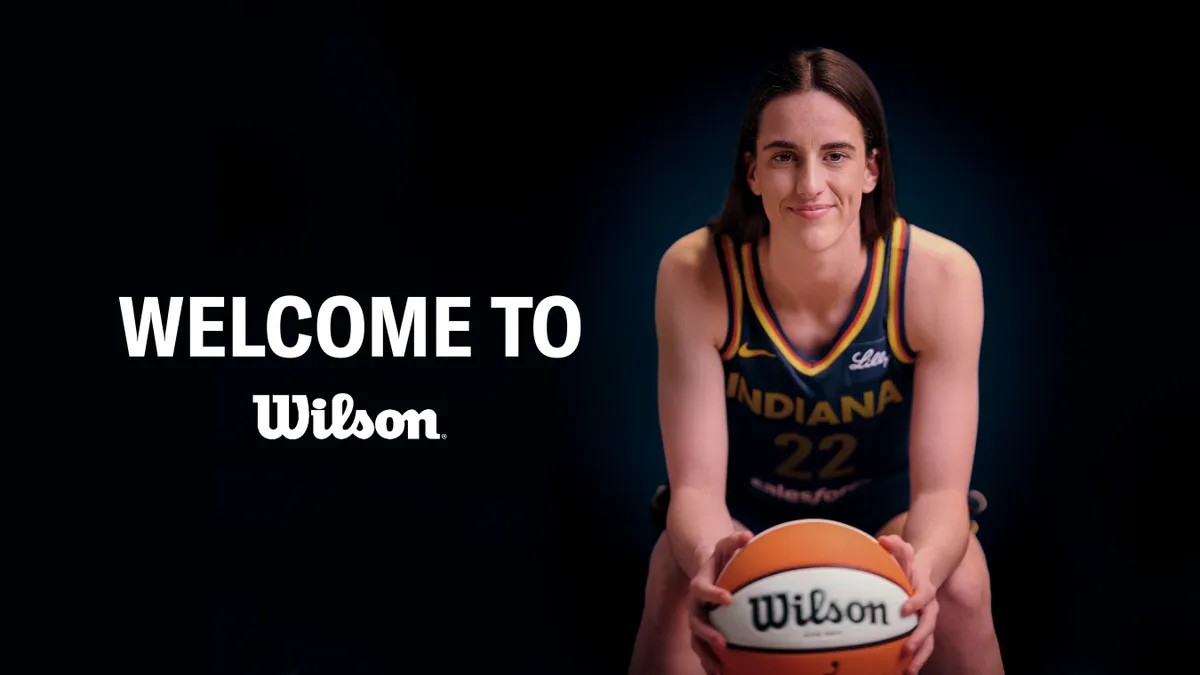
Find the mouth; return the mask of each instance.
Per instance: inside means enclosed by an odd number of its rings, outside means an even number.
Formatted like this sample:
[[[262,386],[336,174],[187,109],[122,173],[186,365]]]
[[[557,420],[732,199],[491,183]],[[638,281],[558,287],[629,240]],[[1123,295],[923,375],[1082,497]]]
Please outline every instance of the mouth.
[[[831,205],[803,205],[805,206],[788,207],[788,211],[801,217],[809,219],[815,219],[820,217],[827,213],[832,208]]]

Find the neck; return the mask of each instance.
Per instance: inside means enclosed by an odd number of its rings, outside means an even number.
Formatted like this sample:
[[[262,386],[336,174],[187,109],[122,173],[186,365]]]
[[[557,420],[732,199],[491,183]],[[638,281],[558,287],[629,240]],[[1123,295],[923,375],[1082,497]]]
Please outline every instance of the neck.
[[[816,311],[826,310],[843,302],[858,291],[868,261],[857,228],[850,228],[838,242],[823,251],[812,251],[799,238],[786,232],[772,233],[764,243],[764,248],[760,253],[765,268],[763,272],[767,284],[776,290],[770,295],[777,309],[802,309]]]

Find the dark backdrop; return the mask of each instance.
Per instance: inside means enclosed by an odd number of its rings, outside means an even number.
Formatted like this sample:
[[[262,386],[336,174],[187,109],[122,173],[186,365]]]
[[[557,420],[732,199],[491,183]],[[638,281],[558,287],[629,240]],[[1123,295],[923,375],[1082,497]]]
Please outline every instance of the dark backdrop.
[[[664,248],[720,208],[742,108],[757,69],[787,49],[821,44],[844,51],[866,68],[883,95],[893,146],[902,214],[967,246],[982,267],[988,297],[976,483],[990,498],[979,535],[992,563],[995,615],[1009,672],[1027,674],[1163,672],[1193,594],[1183,580],[1186,544],[1165,523],[1182,512],[1192,438],[1185,428],[1195,367],[1186,337],[1191,216],[1183,179],[1191,128],[1169,86],[1174,55],[1042,28],[993,36],[930,32],[846,41],[815,31],[779,40],[709,40],[696,34],[588,24],[524,34],[423,24],[387,3],[257,3],[220,13],[210,60],[193,58],[187,75],[150,63],[128,149],[137,198],[121,240],[137,265],[109,270],[121,290],[104,302],[121,373],[105,402],[121,407],[130,477],[162,500],[138,503],[136,522],[150,532],[131,541],[143,564],[126,602],[186,615],[198,647],[161,667],[188,661],[224,673],[364,675],[397,672],[624,673],[639,615],[652,532],[645,503],[665,476],[655,411],[654,273]],[[314,348],[301,359],[126,359],[116,295],[246,296],[250,339],[262,344],[269,300],[294,293],[316,306],[328,296],[470,296],[469,359],[327,358]],[[251,394],[341,392],[367,410],[433,408],[445,441],[263,441],[256,433]],[[537,356],[526,320],[519,359],[503,358],[501,314],[486,307],[490,295],[573,297],[582,313],[582,341],[576,354],[561,362]],[[188,346],[184,317],[178,350]]]

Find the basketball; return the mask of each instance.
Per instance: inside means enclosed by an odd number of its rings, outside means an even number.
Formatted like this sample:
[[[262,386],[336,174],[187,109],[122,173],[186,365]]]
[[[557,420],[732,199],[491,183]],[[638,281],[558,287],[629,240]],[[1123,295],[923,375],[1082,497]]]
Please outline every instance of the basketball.
[[[710,622],[727,639],[727,647],[719,653],[727,675],[900,675],[911,658],[902,654],[903,643],[918,625],[917,614],[901,617],[900,608],[913,591],[900,565],[873,536],[847,525],[827,520],[809,519],[784,523],[759,533],[729,561],[716,580],[716,585],[732,593],[733,603],[710,611]]]

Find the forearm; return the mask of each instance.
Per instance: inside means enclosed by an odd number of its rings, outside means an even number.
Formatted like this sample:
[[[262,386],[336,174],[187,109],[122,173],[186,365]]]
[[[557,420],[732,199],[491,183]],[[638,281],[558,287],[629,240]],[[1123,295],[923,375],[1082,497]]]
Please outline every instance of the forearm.
[[[699,567],[710,557],[717,543],[733,532],[733,522],[722,496],[688,487],[683,487],[672,489],[667,517],[667,533],[675,559],[689,579],[695,575]]]
[[[916,558],[925,560],[929,565],[931,581],[935,587],[940,587],[962,560],[968,543],[970,522],[965,495],[952,489],[915,495],[904,528],[904,538],[913,548]]]

